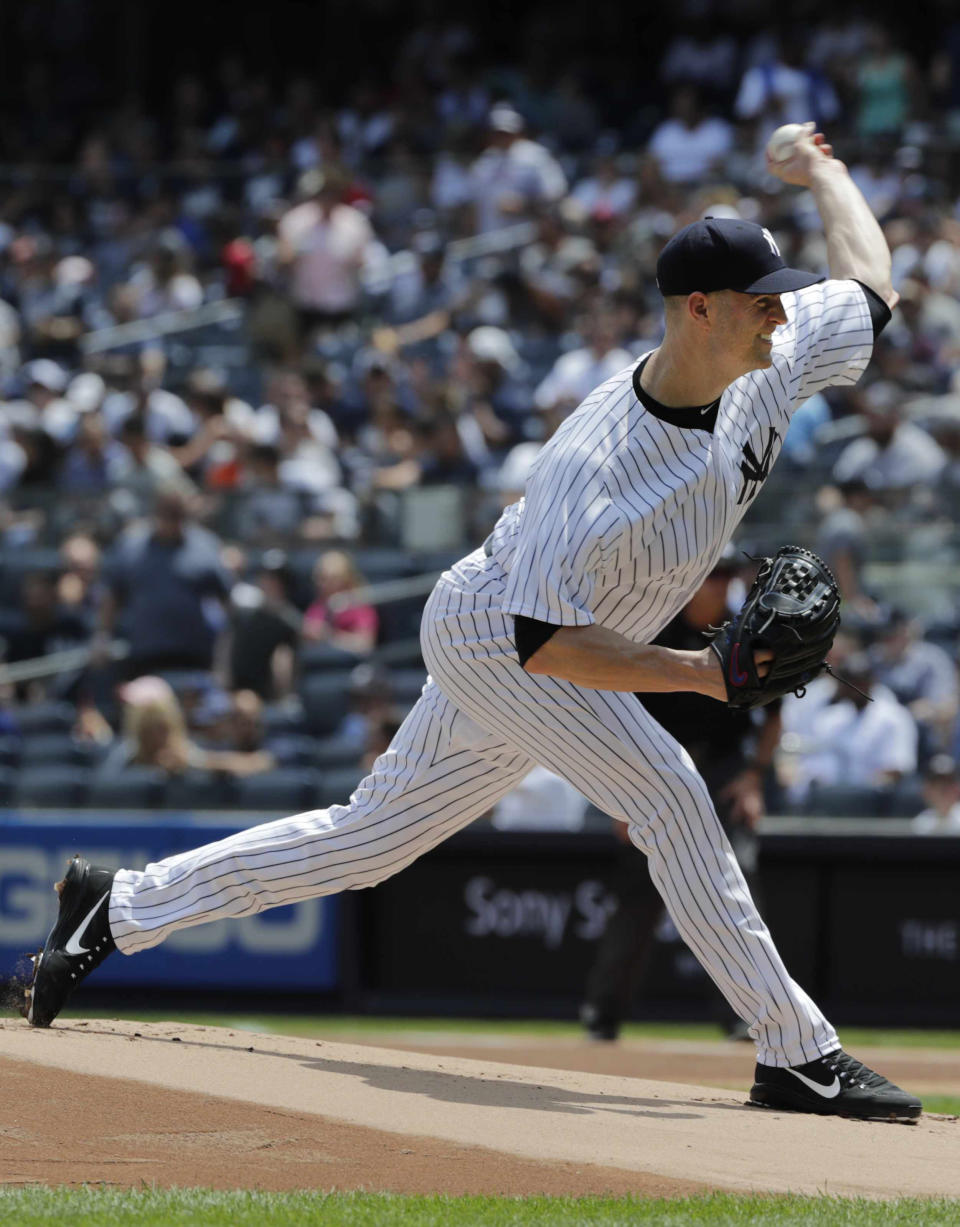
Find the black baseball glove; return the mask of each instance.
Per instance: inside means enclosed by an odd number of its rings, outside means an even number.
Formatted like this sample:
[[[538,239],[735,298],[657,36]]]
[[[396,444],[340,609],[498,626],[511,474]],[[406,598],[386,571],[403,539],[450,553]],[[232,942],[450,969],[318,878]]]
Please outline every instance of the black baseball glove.
[[[828,667],[825,659],[840,623],[840,594],[835,580],[826,564],[814,553],[797,546],[783,546],[773,558],[764,557],[752,587],[738,615],[718,629],[710,642],[723,667],[729,707],[736,709],[751,709],[788,693],[802,694],[805,686]],[[754,653],[758,648],[769,648],[774,654],[766,676],[758,676]]]

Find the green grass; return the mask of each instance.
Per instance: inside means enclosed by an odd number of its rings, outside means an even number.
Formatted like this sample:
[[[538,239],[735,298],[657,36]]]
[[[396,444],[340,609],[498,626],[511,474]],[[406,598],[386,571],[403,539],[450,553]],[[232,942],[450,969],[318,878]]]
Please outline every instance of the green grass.
[[[960,1117],[960,1096],[950,1095],[931,1095],[925,1093],[921,1095],[925,1111],[929,1113],[949,1115]]]
[[[173,1020],[187,1024],[218,1026],[311,1037],[390,1036],[402,1032],[454,1034],[464,1039],[470,1036],[564,1041],[583,1037],[582,1028],[574,1022],[521,1019],[501,1020],[330,1015],[324,1016],[269,1014],[217,1014],[173,1011],[159,1012],[79,1009],[65,1010],[63,1018],[125,1018],[133,1021],[156,1022]],[[854,1053],[858,1047],[887,1047],[960,1049],[960,1030],[881,1029],[877,1028],[845,1027],[840,1029],[842,1043]],[[709,1024],[651,1022],[626,1024],[622,1033],[625,1040],[655,1039],[707,1042],[720,1040],[722,1034],[717,1026]]]
[[[665,1227],[738,1227],[757,1224],[800,1227],[954,1227],[960,1215],[960,1201],[907,1199],[883,1204],[857,1199],[716,1195],[672,1200],[631,1198],[585,1198],[405,1197],[384,1194],[260,1193],[220,1192],[205,1190],[28,1189],[0,1190],[0,1222],[25,1227],[66,1223],[73,1227],[308,1227],[314,1223],[332,1227],[472,1227],[525,1227],[532,1224],[571,1227],[617,1227],[645,1223]]]

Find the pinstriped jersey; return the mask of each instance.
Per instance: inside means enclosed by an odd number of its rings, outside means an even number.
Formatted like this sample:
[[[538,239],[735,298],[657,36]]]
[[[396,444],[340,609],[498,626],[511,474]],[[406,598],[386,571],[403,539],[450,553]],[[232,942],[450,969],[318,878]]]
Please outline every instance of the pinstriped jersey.
[[[719,399],[714,429],[683,426],[654,414],[639,401],[633,377],[643,358],[594,389],[539,454],[528,479],[525,497],[504,511],[491,538],[492,556],[506,574],[501,611],[559,625],[580,626],[598,623],[638,642],[649,642],[680,611],[705,578],[760,489],[780,451],[792,412],[808,397],[827,386],[856,383],[870,359],[874,335],[864,290],[856,282],[831,280],[781,296],[788,322],[775,331],[771,367],[748,373],[732,383]]]

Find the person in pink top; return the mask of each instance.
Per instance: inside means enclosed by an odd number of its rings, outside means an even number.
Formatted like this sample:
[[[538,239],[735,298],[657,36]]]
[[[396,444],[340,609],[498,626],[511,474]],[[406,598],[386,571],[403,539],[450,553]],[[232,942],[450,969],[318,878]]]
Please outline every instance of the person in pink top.
[[[375,648],[378,632],[378,615],[373,605],[361,604],[341,609],[331,608],[331,598],[364,587],[366,582],[347,553],[339,550],[332,550],[324,553],[317,561],[313,574],[316,596],[304,614],[302,635],[304,639],[312,641],[324,640],[334,646],[359,655],[366,655]]]

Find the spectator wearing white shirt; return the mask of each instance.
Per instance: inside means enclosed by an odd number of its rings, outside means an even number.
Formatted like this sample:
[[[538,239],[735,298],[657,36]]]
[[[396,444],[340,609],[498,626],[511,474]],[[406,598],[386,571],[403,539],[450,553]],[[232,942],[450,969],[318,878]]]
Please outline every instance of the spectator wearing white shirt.
[[[673,184],[698,183],[710,178],[733,148],[733,128],[725,120],[704,115],[697,90],[685,85],[674,92],[671,99],[670,114],[654,131],[649,142],[649,151],[656,160],[664,179]]]
[[[587,344],[560,356],[534,393],[535,406],[546,416],[549,434],[592,390],[629,365],[634,360],[629,351],[621,346],[616,315],[607,308],[585,317],[581,323],[580,332]]]
[[[804,65],[805,42],[799,30],[781,39],[778,53],[748,68],[741,80],[734,106],[734,112],[738,120],[755,122],[756,149],[762,150],[773,131],[779,126],[788,123],[800,123],[812,120],[819,126],[828,124],[838,116],[840,108],[836,94],[828,79]]]
[[[572,197],[590,218],[620,218],[629,213],[635,202],[637,189],[635,180],[621,174],[615,157],[609,153],[596,157],[590,176],[579,181],[571,193]]]
[[[726,96],[733,86],[737,57],[737,44],[731,35],[719,32],[706,12],[690,16],[684,23],[683,32],[676,35],[667,47],[660,73],[662,81],[668,85],[691,84],[706,92],[719,96]]]
[[[903,420],[900,389],[890,382],[877,382],[864,389],[854,389],[850,395],[854,405],[863,414],[865,434],[851,441],[840,454],[833,469],[833,480],[842,484],[859,481],[873,491],[904,491],[936,481],[947,463],[947,457],[935,440],[924,430],[913,423]]]
[[[308,171],[301,179],[302,189],[309,197],[283,215],[278,225],[279,261],[289,269],[291,297],[300,314],[304,339],[318,327],[337,325],[352,317],[360,304],[362,293],[361,272],[376,247],[374,232],[365,214],[342,200],[346,181],[338,171],[331,169],[324,171]]]
[[[911,820],[913,833],[927,835],[960,835],[960,780],[955,761],[948,755],[936,755],[929,763],[924,774],[923,794],[928,806]]]
[[[781,709],[786,744],[794,744],[788,779],[783,780],[788,799],[793,803],[804,803],[812,789],[841,785],[865,790],[890,787],[917,769],[918,731],[913,717],[890,690],[874,681],[870,660],[863,652],[847,660],[843,675],[857,688],[838,686],[830,702],[815,706],[812,715],[803,710],[807,701],[786,695]]]
[[[499,103],[491,109],[488,121],[488,146],[470,167],[470,191],[478,232],[485,233],[522,221],[540,206],[558,201],[567,193],[567,181],[561,166],[545,146],[524,136],[524,118],[509,104]]]
[[[919,625],[900,610],[894,610],[881,630],[872,657],[877,678],[894,693],[900,702],[907,706],[920,726],[927,752],[952,748],[960,697],[957,669],[949,654],[941,647],[922,638]]]
[[[542,767],[536,766],[505,796],[494,807],[491,820],[494,827],[501,830],[535,830],[578,831],[582,829],[588,802],[571,784]]]

